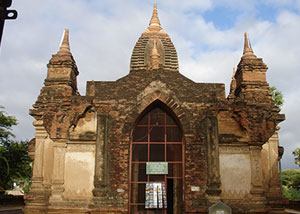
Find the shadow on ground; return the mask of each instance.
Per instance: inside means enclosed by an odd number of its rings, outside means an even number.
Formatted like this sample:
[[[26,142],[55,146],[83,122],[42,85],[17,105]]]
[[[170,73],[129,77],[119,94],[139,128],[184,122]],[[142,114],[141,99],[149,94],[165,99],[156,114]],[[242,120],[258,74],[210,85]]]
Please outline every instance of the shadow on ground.
[[[0,214],[21,214],[23,213],[22,210],[25,204],[24,205],[24,201],[23,196],[18,196],[6,195],[0,194]]]

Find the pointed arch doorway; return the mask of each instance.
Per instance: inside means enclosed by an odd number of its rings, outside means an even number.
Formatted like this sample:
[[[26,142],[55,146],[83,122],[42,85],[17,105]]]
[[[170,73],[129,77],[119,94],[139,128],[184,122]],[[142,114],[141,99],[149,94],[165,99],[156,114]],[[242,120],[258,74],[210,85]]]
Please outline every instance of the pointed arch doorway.
[[[156,213],[167,214],[179,214],[183,213],[183,201],[184,155],[184,150],[182,130],[174,113],[165,105],[159,101],[156,101],[149,106],[141,115],[133,129],[133,133],[130,148],[130,174],[129,197],[129,213],[134,214],[152,214]],[[152,184],[155,183],[160,183],[165,186],[167,208],[146,208],[145,204],[146,200],[146,185]],[[165,174],[146,174],[146,168],[147,162],[162,162],[167,163],[168,172]]]

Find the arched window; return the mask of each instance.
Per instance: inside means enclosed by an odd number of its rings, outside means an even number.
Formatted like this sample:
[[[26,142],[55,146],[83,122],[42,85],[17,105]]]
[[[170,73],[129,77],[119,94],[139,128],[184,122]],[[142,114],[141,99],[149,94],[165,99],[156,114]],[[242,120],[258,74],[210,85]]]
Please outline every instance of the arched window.
[[[171,113],[162,103],[156,102],[150,106],[138,121],[134,128],[132,138],[130,149],[130,188],[129,205],[130,213],[134,214],[149,213],[182,213],[183,205],[183,186],[184,158],[183,135],[180,127]],[[166,191],[168,208],[164,209],[145,209],[145,192],[147,183],[164,183]],[[146,174],[146,166],[147,162],[167,162],[168,174]]]

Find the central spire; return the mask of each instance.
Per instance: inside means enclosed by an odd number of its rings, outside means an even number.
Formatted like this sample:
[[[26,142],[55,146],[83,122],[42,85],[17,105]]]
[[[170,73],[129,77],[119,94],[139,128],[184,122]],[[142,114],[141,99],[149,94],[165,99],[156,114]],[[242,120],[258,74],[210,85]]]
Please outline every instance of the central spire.
[[[130,65],[130,71],[145,70],[150,70],[161,69],[170,71],[174,71],[178,72],[178,62],[176,50],[169,36],[163,29],[161,26],[159,18],[158,19],[157,5],[158,4],[154,3],[152,15],[149,25],[146,29],[142,34],[135,46],[132,55]]]
[[[160,25],[160,21],[158,17],[157,8],[157,3],[155,2],[154,4],[152,16],[149,24],[149,30],[152,31],[158,31],[162,29]]]

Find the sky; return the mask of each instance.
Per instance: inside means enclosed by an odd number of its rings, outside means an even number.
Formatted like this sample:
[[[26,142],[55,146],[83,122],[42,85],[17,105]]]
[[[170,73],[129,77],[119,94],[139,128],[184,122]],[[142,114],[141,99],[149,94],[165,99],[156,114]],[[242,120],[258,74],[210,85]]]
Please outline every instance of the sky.
[[[31,0],[14,0],[10,9],[18,10],[18,19],[6,21],[0,51],[0,105],[4,106],[8,115],[14,115],[20,123],[13,128],[17,140],[34,138],[33,118],[27,113],[37,99],[47,74],[47,65],[52,55],[58,51],[64,29],[68,28],[70,32],[70,44],[72,53],[79,70],[78,87],[81,94],[85,95],[86,82],[91,80],[100,81],[116,80],[128,74],[131,54],[134,46],[140,35],[148,26],[152,13],[154,0],[103,0],[99,1],[85,0],[45,0],[41,1]],[[300,66],[300,0],[250,0],[246,1],[234,0],[157,0],[158,13],[162,27],[170,36],[177,50],[179,62],[179,70],[182,74],[196,82],[224,83],[228,94],[233,68],[239,63],[243,50],[243,33],[248,31],[255,55],[263,60],[268,65],[267,80],[270,86],[275,86],[284,96],[284,104],[280,113],[286,114],[286,120],[280,124],[280,130],[279,135],[280,143],[285,149],[282,164],[282,169],[299,168],[294,162],[293,150],[300,146],[299,133],[300,80],[299,70]]]

